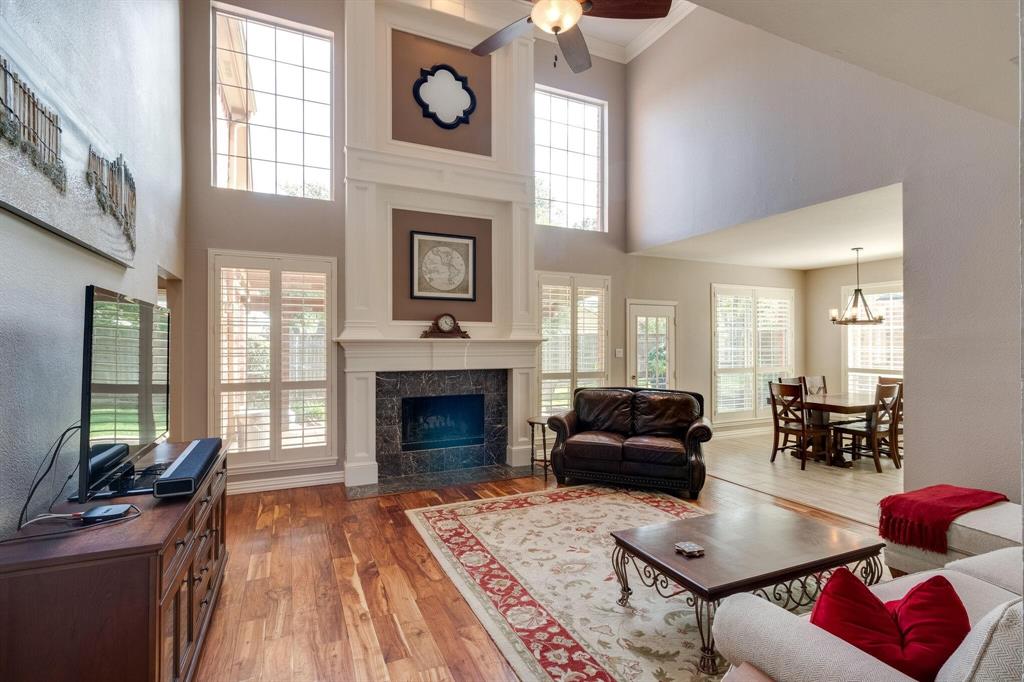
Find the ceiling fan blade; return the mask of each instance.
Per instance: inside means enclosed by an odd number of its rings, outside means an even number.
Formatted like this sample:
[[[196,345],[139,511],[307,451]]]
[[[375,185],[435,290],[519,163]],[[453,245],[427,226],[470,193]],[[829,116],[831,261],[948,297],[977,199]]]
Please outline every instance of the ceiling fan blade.
[[[584,16],[617,19],[652,19],[665,17],[671,9],[672,0],[591,0],[592,8]]]
[[[530,32],[532,28],[530,17],[527,16],[501,29],[480,43],[471,50],[472,53],[479,56],[485,56],[490,54],[513,41],[517,38]]]
[[[592,64],[590,53],[582,32],[577,24],[567,31],[558,33],[556,37],[564,58],[574,73],[580,73],[590,68]]]

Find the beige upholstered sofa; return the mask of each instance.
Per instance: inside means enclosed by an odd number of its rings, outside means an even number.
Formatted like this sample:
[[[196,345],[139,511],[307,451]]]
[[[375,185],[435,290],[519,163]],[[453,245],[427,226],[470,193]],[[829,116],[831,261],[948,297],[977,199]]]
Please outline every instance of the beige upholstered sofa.
[[[1020,546],[1022,542],[1022,505],[1008,502],[1000,502],[962,515],[953,522],[947,534],[948,552],[943,554],[889,542],[884,551],[884,560],[887,566],[903,573],[911,573],[940,568],[952,561],[1007,547]]]
[[[723,600],[716,613],[713,628],[717,648],[734,667],[747,662],[778,682],[847,682],[854,680],[909,682],[909,678],[877,659],[810,623],[808,614],[797,616],[761,598],[748,594],[737,594]],[[934,575],[943,575],[951,582],[966,607],[972,626],[971,632],[939,673],[936,682],[1018,682],[1022,677],[1022,583],[1024,572],[1021,547],[1012,547],[952,562],[939,570],[924,571],[873,586],[871,590],[884,601],[901,598],[913,586]]]

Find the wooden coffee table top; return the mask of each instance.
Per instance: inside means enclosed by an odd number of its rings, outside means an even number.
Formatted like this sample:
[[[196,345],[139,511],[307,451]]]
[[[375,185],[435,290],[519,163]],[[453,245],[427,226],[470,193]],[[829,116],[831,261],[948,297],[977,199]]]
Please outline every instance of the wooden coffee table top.
[[[751,591],[877,555],[885,545],[879,538],[836,528],[823,522],[774,505],[760,505],[727,512],[613,532],[616,543],[632,555],[655,568],[705,600],[714,601],[739,592]],[[705,547],[705,557],[687,558],[675,552],[674,543],[689,540]]]

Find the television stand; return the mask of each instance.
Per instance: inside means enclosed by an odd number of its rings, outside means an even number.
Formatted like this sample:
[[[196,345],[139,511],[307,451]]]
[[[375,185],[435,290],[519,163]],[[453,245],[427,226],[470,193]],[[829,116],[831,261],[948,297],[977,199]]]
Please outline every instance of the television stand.
[[[107,526],[96,526],[56,537],[0,544],[0,599],[4,613],[0,621],[0,680],[70,679],[93,680],[171,680],[187,682],[193,678],[224,575],[227,558],[225,539],[226,442],[191,497],[160,498],[140,496],[131,501],[143,512],[136,518]],[[15,537],[25,538],[68,528],[67,521],[39,522],[23,528]],[[190,443],[164,443],[157,446],[158,461],[173,461]],[[85,511],[91,504],[64,503],[53,509],[57,512]]]

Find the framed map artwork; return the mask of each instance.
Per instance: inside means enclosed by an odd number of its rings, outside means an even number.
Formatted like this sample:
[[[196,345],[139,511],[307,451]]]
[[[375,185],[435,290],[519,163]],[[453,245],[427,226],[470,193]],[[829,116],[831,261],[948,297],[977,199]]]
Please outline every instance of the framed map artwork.
[[[411,231],[411,297],[415,299],[430,299],[476,301],[476,237]]]

